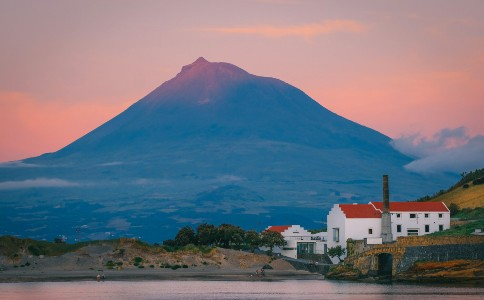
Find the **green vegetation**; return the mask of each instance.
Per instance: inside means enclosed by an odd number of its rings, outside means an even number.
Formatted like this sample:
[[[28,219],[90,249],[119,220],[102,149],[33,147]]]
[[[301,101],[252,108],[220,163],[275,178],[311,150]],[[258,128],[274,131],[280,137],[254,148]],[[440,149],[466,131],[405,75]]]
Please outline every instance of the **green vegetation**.
[[[484,207],[478,207],[473,209],[469,208],[460,209],[452,216],[461,220],[477,220],[484,219]]]
[[[275,246],[284,246],[284,240],[281,234],[277,232],[265,231],[258,233],[254,230],[245,231],[241,228],[237,226],[229,224],[222,224],[217,227],[214,225],[205,223],[198,226],[196,231],[188,226],[181,228],[174,239],[164,240],[162,248],[168,252],[183,251],[192,251],[205,253],[209,253],[215,247],[219,247],[233,249],[242,249],[254,251],[257,246],[266,246],[272,249]]]
[[[471,235],[471,233],[475,232],[475,229],[484,229],[484,219],[479,219],[481,220],[475,220],[469,221],[460,225],[458,225],[452,226],[450,229],[443,231],[431,233],[430,236],[455,236],[457,235],[462,236]]]
[[[341,263],[341,256],[342,256],[346,253],[346,249],[342,248],[339,244],[338,246],[329,248],[327,254],[331,257],[337,257]]]
[[[51,256],[56,256],[60,255],[77,250],[88,245],[97,244],[101,243],[103,241],[97,241],[77,243],[75,244],[59,243],[44,241],[38,241],[31,239],[21,239],[16,237],[10,236],[0,236],[0,255],[13,258],[15,255],[22,254],[30,254],[36,256],[44,255]]]

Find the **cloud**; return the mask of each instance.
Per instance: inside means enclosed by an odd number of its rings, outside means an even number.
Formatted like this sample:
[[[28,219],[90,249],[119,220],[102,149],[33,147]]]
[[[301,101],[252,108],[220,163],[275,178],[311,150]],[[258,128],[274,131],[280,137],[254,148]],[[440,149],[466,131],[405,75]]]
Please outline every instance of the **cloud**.
[[[202,218],[189,218],[178,216],[174,216],[170,218],[178,223],[183,223],[198,224],[202,223],[206,220]]]
[[[10,181],[0,182],[0,190],[22,189],[33,188],[61,187],[68,187],[79,186],[78,183],[68,181],[57,178],[38,178],[34,179],[29,179],[22,181]]]
[[[106,226],[108,228],[113,228],[119,231],[126,231],[130,229],[131,223],[126,220],[126,219],[118,217],[117,217],[110,219],[110,220]]]
[[[420,134],[419,133],[401,137],[392,141],[392,146],[399,151],[414,158],[422,158],[454,148],[466,145],[471,139],[465,127],[460,127],[453,129],[442,129],[431,138],[430,139]]]
[[[216,178],[216,182],[226,183],[227,182],[237,182],[245,180],[244,178],[234,175],[228,174],[227,175],[223,175],[219,176]]]
[[[98,164],[97,166],[105,167],[108,166],[115,166],[122,165],[125,163],[121,161],[112,161],[114,162],[109,162]]]
[[[0,168],[21,168],[26,167],[24,168],[31,167],[39,167],[39,165],[27,163],[25,163],[22,161],[12,161],[10,162],[0,163]]]
[[[240,27],[224,27],[206,28],[200,29],[203,31],[227,34],[250,35],[257,35],[267,37],[280,37],[293,36],[307,38],[339,32],[345,32],[358,33],[366,31],[366,26],[359,22],[351,20],[328,20],[316,23],[292,26],[273,26],[269,25]]]
[[[410,163],[404,167],[408,170],[419,173],[427,173],[448,172],[461,173],[465,171],[469,171],[484,167],[484,136],[480,135],[470,138],[463,126],[455,129],[444,129],[435,135],[430,139],[423,137],[418,134],[397,139],[392,142],[394,148],[405,154],[410,155],[417,159]]]

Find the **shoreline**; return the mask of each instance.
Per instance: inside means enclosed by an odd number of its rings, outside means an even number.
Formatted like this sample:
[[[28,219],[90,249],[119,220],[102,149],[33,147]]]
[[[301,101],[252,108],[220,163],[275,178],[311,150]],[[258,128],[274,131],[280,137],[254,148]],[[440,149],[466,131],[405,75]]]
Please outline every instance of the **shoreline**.
[[[171,270],[161,269],[149,270],[125,269],[123,270],[106,270],[103,272],[105,276],[105,281],[138,281],[161,280],[168,280],[183,281],[187,280],[214,281],[272,281],[295,280],[323,280],[324,276],[318,273],[311,273],[307,271],[295,270],[266,270],[266,276],[261,277],[257,277],[254,271],[249,269],[229,270]],[[94,270],[60,270],[38,271],[9,270],[0,272],[0,283],[33,282],[58,282],[81,281],[96,281],[97,274],[102,273]]]

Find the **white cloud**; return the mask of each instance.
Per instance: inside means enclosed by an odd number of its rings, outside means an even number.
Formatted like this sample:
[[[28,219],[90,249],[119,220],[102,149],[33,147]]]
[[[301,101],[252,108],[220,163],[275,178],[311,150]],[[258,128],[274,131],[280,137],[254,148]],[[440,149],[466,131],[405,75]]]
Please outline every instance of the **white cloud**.
[[[470,141],[471,137],[468,135],[465,127],[460,127],[453,129],[443,129],[429,138],[417,133],[410,135],[401,137],[392,141],[392,146],[396,149],[405,154],[417,158],[422,158],[454,148],[464,146]]]
[[[429,139],[417,134],[400,138],[392,141],[393,147],[403,153],[417,159],[405,166],[405,169],[419,173],[429,173],[446,172],[461,173],[465,171],[469,171],[484,167],[484,136],[480,135],[471,138],[463,127],[452,129],[444,129],[439,132]]]
[[[25,163],[22,161],[11,161],[13,162],[0,163],[0,168],[14,168],[31,167],[38,167],[39,165]]]
[[[34,179],[29,179],[21,181],[10,181],[0,182],[0,190],[24,189],[31,188],[36,188],[59,187],[68,187],[79,186],[79,184],[74,182],[64,180],[57,178],[38,178]]]
[[[114,228],[117,230],[122,231],[126,231],[130,229],[131,223],[126,220],[126,219],[118,217],[117,217],[110,219],[110,220],[106,226],[108,228]]]

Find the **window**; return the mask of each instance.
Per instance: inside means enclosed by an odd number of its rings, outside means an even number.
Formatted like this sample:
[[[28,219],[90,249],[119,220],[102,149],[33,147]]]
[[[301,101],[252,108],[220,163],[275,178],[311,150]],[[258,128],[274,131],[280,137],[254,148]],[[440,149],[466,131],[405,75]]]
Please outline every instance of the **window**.
[[[419,230],[417,229],[407,229],[407,235],[410,236],[418,236],[419,234]]]
[[[425,231],[426,233],[430,232],[430,225],[425,225]]]
[[[397,225],[397,232],[399,232],[400,234],[401,230],[401,225]]]
[[[439,219],[442,219],[443,218],[443,214],[441,213],[438,214]]]
[[[439,231],[443,231],[444,230],[443,225],[439,225]]]
[[[398,212],[396,215],[397,218],[400,218],[401,216],[400,212],[399,214]]]
[[[339,242],[339,228],[333,228],[333,241],[335,242]]]
[[[316,243],[297,243],[297,254],[314,254],[314,244]]]
[[[416,214],[415,213],[411,213],[410,216],[411,220],[412,219],[416,218]]]
[[[371,228],[368,229],[368,234],[371,235],[373,234],[373,229]]]
[[[424,216],[425,218],[429,218],[429,214],[427,213],[425,213]]]

